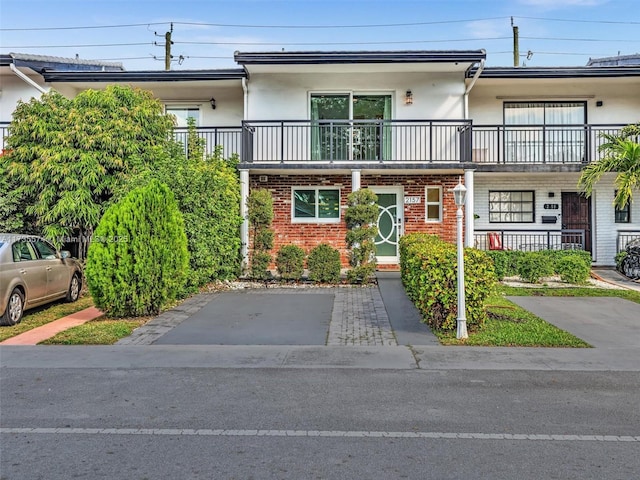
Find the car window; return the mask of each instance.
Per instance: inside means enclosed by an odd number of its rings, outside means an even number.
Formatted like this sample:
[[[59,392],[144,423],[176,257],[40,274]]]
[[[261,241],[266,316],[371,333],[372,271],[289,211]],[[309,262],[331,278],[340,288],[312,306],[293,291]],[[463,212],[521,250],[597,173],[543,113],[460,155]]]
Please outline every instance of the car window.
[[[34,260],[37,258],[34,250],[30,242],[26,241],[21,241],[13,244],[12,249],[13,254],[13,258],[15,262],[24,261]]]
[[[34,244],[39,254],[42,259],[48,259],[46,260],[56,259],[57,257],[56,251],[54,247],[44,241],[36,240]]]

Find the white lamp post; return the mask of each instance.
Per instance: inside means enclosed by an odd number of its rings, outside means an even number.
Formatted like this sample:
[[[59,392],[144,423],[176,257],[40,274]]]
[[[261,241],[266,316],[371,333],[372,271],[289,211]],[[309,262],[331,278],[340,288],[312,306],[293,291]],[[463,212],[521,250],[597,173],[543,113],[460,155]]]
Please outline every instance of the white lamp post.
[[[457,339],[463,339],[468,338],[466,323],[465,291],[464,280],[463,233],[463,207],[465,203],[467,190],[459,177],[459,182],[453,190],[455,204],[458,206],[456,215],[457,225],[457,282],[458,296]]]

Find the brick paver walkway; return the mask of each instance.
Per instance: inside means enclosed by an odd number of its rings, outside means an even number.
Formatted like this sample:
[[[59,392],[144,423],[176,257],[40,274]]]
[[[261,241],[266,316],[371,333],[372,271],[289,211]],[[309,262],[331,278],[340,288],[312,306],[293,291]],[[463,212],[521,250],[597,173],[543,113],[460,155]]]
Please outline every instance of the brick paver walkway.
[[[378,287],[363,287],[361,288],[346,288],[336,289],[333,311],[328,336],[327,345],[355,345],[370,346],[397,345]]]

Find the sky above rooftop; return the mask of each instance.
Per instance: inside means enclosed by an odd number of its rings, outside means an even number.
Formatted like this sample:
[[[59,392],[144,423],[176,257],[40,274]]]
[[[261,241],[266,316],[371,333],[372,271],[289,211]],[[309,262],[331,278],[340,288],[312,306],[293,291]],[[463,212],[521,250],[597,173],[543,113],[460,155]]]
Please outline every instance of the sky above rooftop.
[[[16,52],[121,62],[127,70],[164,70],[165,36],[173,21],[172,70],[238,67],[233,61],[233,51],[368,50],[451,50],[486,49],[488,66],[513,66],[513,39],[512,18],[519,31],[520,65],[534,66],[584,66],[590,58],[640,53],[640,17],[637,0],[429,0],[415,1],[393,0],[212,0],[186,1],[144,0],[3,0],[0,4],[0,53]]]

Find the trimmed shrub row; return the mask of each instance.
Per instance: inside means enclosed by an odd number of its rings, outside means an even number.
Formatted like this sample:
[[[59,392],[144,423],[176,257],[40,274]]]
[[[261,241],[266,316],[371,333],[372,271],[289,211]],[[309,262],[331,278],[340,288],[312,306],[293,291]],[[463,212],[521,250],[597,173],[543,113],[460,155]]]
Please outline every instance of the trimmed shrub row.
[[[311,250],[307,259],[307,266],[309,270],[309,279],[316,282],[333,283],[338,283],[340,279],[341,264],[339,251],[326,244],[320,244]],[[276,257],[276,264],[277,270],[283,280],[298,280],[302,277],[304,269],[305,253],[303,249],[296,245],[287,245],[280,248]]]
[[[488,251],[487,253],[493,260],[497,277],[500,281],[505,277],[520,276],[522,280],[531,283],[536,283],[546,276],[559,275],[564,282],[576,284],[585,283],[589,277],[592,259],[589,252],[578,250],[548,250],[535,252],[511,251]]]
[[[456,246],[445,242],[435,235],[415,233],[404,236],[400,239],[400,256],[401,276],[407,294],[419,309],[425,322],[436,330],[456,330],[457,310],[457,253]],[[494,287],[496,280],[493,263],[485,252],[467,247],[464,251],[465,271],[465,292],[467,325],[470,330],[480,328],[486,319],[485,301]]]

